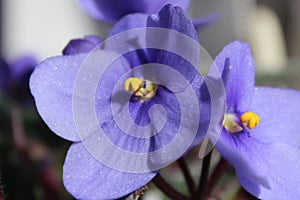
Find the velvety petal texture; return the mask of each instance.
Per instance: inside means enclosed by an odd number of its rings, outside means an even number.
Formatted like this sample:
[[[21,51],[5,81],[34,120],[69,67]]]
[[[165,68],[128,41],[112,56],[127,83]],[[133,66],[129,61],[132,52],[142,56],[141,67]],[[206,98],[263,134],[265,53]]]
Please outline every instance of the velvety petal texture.
[[[157,49],[153,50],[148,50],[147,55],[148,60],[151,64],[151,62],[158,63],[169,66],[181,73],[185,78],[191,82],[194,80],[195,76],[198,76],[197,70],[193,66],[180,56],[165,50],[172,49],[180,49],[185,50],[185,52],[189,54],[189,57],[193,58],[193,64],[196,65],[195,63],[200,63],[200,49],[195,48],[194,46],[190,46],[190,43],[186,42],[182,42],[180,46],[176,45],[176,40],[174,41],[175,36],[173,30],[187,36],[195,41],[195,43],[198,43],[198,36],[193,24],[191,20],[187,16],[181,8],[176,6],[168,5],[161,9],[158,15],[152,15],[148,17],[147,24],[148,27],[152,27],[161,28],[172,31],[166,34],[162,34],[158,31],[157,33],[150,32],[146,42],[149,44],[159,43],[161,50]],[[157,74],[162,78],[168,76],[168,74],[161,73]]]
[[[121,18],[128,14],[136,13],[153,14],[157,13],[164,5],[169,4],[173,4],[181,7],[186,11],[189,5],[189,0],[153,0],[149,1],[145,0],[129,0],[125,1],[121,0],[78,0],[79,3],[88,14],[97,20],[102,21],[108,23],[113,23],[117,21]]]
[[[128,194],[144,185],[152,179],[156,174],[155,172],[143,173],[130,173],[120,172],[102,164],[91,155],[86,149],[82,143],[74,143],[68,151],[65,161],[63,169],[63,181],[66,188],[75,198],[80,199],[92,200],[107,199],[116,199]]]
[[[72,101],[73,89],[77,73],[83,61],[87,55],[87,53],[94,49],[102,40],[97,36],[90,35],[85,37],[82,39],[75,39],[70,41],[63,51],[64,56],[58,56],[47,59],[38,65],[37,69],[35,70],[30,79],[30,86],[32,95],[35,97],[35,102],[39,113],[52,131],[65,139],[72,141],[79,141],[80,139],[77,133],[73,118]],[[84,93],[82,96],[77,98],[85,99]]]
[[[72,103],[72,95],[76,76],[81,64],[86,56],[86,54],[80,54],[82,55],[62,56],[52,57],[40,63],[34,71],[30,79],[30,84],[31,92],[35,99],[36,106],[40,115],[52,131],[58,135],[70,141],[79,141],[80,139],[77,133],[73,118]],[[80,98],[84,98],[84,93]]]
[[[300,147],[300,136],[297,130],[300,130],[300,106],[298,106],[300,98],[300,92],[292,89],[269,88],[265,87],[256,87],[254,91],[254,95],[250,110],[258,114],[260,118],[260,122],[258,126],[251,130],[251,135],[256,138],[265,143],[271,143],[277,141],[288,144],[295,147]]]
[[[182,33],[192,38],[197,41],[198,41],[198,37],[197,33],[194,28],[191,19],[189,19],[182,9],[180,7],[169,4],[161,9],[157,15],[150,15],[147,22],[147,26],[150,27],[158,27],[165,28],[177,31]]]
[[[254,89],[255,75],[255,67],[253,59],[251,54],[249,45],[241,41],[236,41],[226,45],[223,49],[218,55],[215,60],[215,64],[218,68],[222,76],[225,88],[226,88],[226,103],[228,108],[227,112],[240,112],[240,113],[248,111],[250,105],[252,101]]]

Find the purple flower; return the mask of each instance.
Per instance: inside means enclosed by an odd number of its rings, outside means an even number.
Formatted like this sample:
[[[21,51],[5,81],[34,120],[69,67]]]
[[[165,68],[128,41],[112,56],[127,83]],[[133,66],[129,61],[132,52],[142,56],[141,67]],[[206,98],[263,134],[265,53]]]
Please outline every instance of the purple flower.
[[[128,14],[136,13],[153,14],[157,13],[164,5],[169,4],[173,4],[181,7],[185,10],[187,10],[189,5],[189,0],[153,0],[149,1],[145,0],[129,0],[125,1],[121,0],[79,0],[80,5],[84,8],[85,11],[97,20],[106,22],[110,23],[114,23],[124,16]]]
[[[123,17],[129,14],[137,13],[150,14],[155,14],[165,5],[169,4],[173,4],[182,8],[183,10],[187,11],[191,0],[150,0],[152,1],[144,0],[129,0],[125,1],[121,0],[78,0],[79,3],[88,14],[97,20],[109,23],[114,23]],[[205,27],[219,18],[219,14],[214,14],[203,17],[199,17],[192,20],[197,31]]]
[[[13,62],[12,63],[8,63],[3,59],[0,60],[0,90],[7,94],[13,99],[16,101],[20,101],[25,100],[30,96],[29,85],[29,78],[33,70],[37,64],[37,61],[31,56],[24,56],[17,59]]]
[[[174,158],[169,163],[177,159],[202,138],[208,127],[207,119],[210,119],[209,110],[202,111],[200,107],[190,106],[194,96],[183,96],[186,86],[190,85],[196,96],[200,97],[200,88],[203,84],[203,80],[198,74],[197,70],[188,62],[176,54],[162,50],[147,48],[128,52],[110,64],[102,75],[96,86],[95,93],[88,99],[89,84],[81,93],[76,93],[76,85],[78,78],[78,74],[82,72],[81,65],[96,66],[105,63],[110,54],[109,45],[102,48],[97,47],[93,52],[88,53],[100,40],[90,37],[84,39],[72,40],[64,50],[64,56],[59,56],[47,59],[38,65],[31,77],[30,85],[31,91],[35,99],[38,112],[53,132],[62,137],[73,142],[67,153],[63,169],[63,182],[68,191],[75,197],[81,199],[112,199],[119,198],[134,191],[149,182],[156,174],[158,170],[168,164],[163,162],[171,155],[163,153],[157,157],[150,156],[162,151],[165,146],[171,145],[173,140],[177,138],[176,133],[180,129],[184,134],[184,138],[175,144],[177,148],[171,152]],[[173,30],[196,42],[198,37],[192,22],[186,16],[181,8],[170,5],[163,7],[158,15],[131,14],[123,18],[114,26],[109,35],[110,38],[121,37],[119,33],[129,30],[138,30],[143,27],[158,27],[162,30]],[[159,84],[150,78],[145,78],[152,72],[138,66],[156,63],[162,64],[155,70],[164,69],[162,65],[167,65],[171,71],[175,71],[188,82],[184,84],[166,72],[156,70],[152,78],[160,79],[168,84],[174,84],[184,91],[172,92],[169,88]],[[173,45],[171,35],[155,35],[150,29],[147,33],[146,43],[156,42],[152,39],[158,39],[168,47]],[[126,125],[132,121],[140,127],[150,127],[151,137],[138,137],[146,133],[131,128],[128,135],[126,131]],[[113,105],[117,106],[117,116],[121,115],[121,110],[125,110],[129,115],[122,124],[125,129],[119,127],[112,111]],[[79,122],[88,127],[82,131],[92,132],[83,138],[80,134],[81,127],[76,123],[76,109],[80,110]],[[99,149],[106,145],[107,138],[114,147],[106,148],[104,152],[92,152],[86,147],[90,144]],[[198,65],[200,55],[183,42],[180,47],[192,50],[186,55],[192,55]],[[88,115],[86,106],[90,101],[95,111],[95,115]],[[181,142],[187,138],[192,139],[184,151],[177,150],[185,145]],[[102,156],[115,162],[113,167],[101,160]],[[129,151],[136,160],[123,160]],[[158,105],[165,108],[163,113],[151,108]],[[89,74],[86,78],[82,78],[83,84],[93,78],[93,74]],[[188,106],[181,109],[182,104],[175,95],[181,95],[181,100]],[[143,169],[143,164],[154,166],[155,170]],[[165,117],[165,123],[160,128],[152,125],[161,123]],[[74,104],[74,99],[83,103],[79,108]],[[121,149],[125,156],[117,156],[116,152]],[[93,127],[93,116],[97,118],[96,127]],[[147,162],[142,164],[137,160],[145,158]],[[181,121],[187,121],[189,125],[181,126]],[[202,118],[193,114],[199,112],[203,113]],[[104,137],[98,134],[100,130],[99,125],[104,133]],[[135,44],[135,40],[126,40],[126,42]],[[119,48],[122,49],[124,45],[121,39]],[[137,167],[133,170],[128,170],[128,166]],[[193,131],[192,127],[196,124],[198,128]],[[188,117],[182,117],[184,113],[188,113]],[[108,55],[98,59],[101,54]],[[118,87],[119,81],[122,87]],[[127,168],[123,171],[119,168]]]
[[[63,51],[63,55],[74,55],[82,53],[88,53],[94,49],[97,45],[101,43],[102,40],[99,37],[91,35],[90,36],[86,36],[82,39],[75,39],[70,41]]]
[[[286,89],[259,87],[254,87],[255,77],[255,68],[249,47],[246,43],[235,41],[226,46],[216,58],[215,63],[222,75],[226,90],[226,101],[227,107],[223,122],[224,128],[216,146],[219,151],[235,168],[237,177],[242,186],[249,192],[260,199],[298,199],[300,195],[299,189],[296,186],[300,184],[300,165],[298,161],[300,154],[300,139],[298,131],[300,128],[300,106],[298,106],[300,99],[300,92],[290,89]]]

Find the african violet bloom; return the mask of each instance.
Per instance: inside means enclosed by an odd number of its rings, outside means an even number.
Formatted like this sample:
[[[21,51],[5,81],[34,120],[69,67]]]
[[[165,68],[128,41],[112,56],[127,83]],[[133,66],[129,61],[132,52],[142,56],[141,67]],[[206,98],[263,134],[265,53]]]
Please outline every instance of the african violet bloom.
[[[192,114],[199,112],[200,107],[187,107],[180,109],[181,105],[175,94],[166,87],[155,82],[151,79],[145,79],[146,74],[138,67],[143,64],[154,63],[165,64],[185,77],[198,98],[203,81],[191,64],[177,55],[160,50],[152,49],[141,49],[127,53],[112,63],[105,71],[98,82],[93,99],[87,99],[88,88],[81,93],[74,94],[75,89],[76,76],[81,72],[80,68],[82,64],[91,62],[96,66],[105,61],[106,57],[99,60],[88,59],[94,54],[98,55],[99,49],[88,54],[92,46],[97,44],[101,40],[89,37],[81,40],[73,40],[63,51],[65,55],[47,59],[38,65],[31,77],[30,86],[39,113],[47,124],[57,135],[74,142],[67,153],[63,169],[63,182],[68,191],[75,197],[79,199],[112,199],[119,198],[136,190],[150,181],[161,167],[158,162],[171,156],[162,154],[157,160],[151,159],[151,155],[162,150],[175,139],[176,132],[180,129],[185,134],[183,139],[193,136],[185,151],[200,140],[207,127],[207,123],[203,123],[209,116],[209,112],[200,119]],[[142,27],[160,27],[164,30],[174,30],[181,33],[197,42],[197,33],[191,21],[186,16],[181,8],[167,5],[156,15],[132,14],[125,17],[114,26],[110,33],[110,37],[127,30],[136,30]],[[130,114],[129,118],[125,118],[125,125],[131,121],[142,127],[152,124],[152,120],[158,122],[163,121],[163,115],[151,115],[150,108],[157,104],[165,107],[166,123],[152,137],[139,137],[143,132],[136,131],[137,135],[129,134],[119,127],[112,113],[112,103],[116,103],[119,109],[123,109],[121,95],[128,96],[128,105],[125,110]],[[79,131],[80,127],[74,121],[74,99],[78,99],[81,103],[92,102],[99,125],[104,132],[105,138],[98,134],[99,128],[91,128],[92,118],[86,112],[84,103],[80,118],[88,126],[86,130],[91,129],[92,134],[82,140]],[[126,152],[131,152],[135,158],[145,155],[147,165],[153,164],[158,166],[156,170],[150,171],[141,167],[137,167],[138,174],[128,170],[128,166],[141,166],[139,162],[124,160]],[[106,145],[107,137],[115,147],[106,148],[100,155],[112,160],[117,166],[112,167],[98,159],[98,152],[90,152],[84,142],[89,141],[98,148]],[[186,152],[172,151],[175,160]],[[112,92],[120,80],[122,87],[116,93]],[[200,55],[195,52],[191,52],[198,64]],[[188,118],[180,118],[189,109],[192,109]],[[189,126],[180,126],[181,120],[188,120]],[[173,45],[169,41],[171,37],[165,37],[164,41],[166,45]],[[190,102],[193,96],[185,96],[182,101]],[[116,156],[115,152],[121,149],[124,155]],[[157,127],[150,126],[150,133],[155,132]],[[196,123],[197,127],[193,132],[190,127]],[[82,78],[84,82],[94,77]],[[181,147],[182,143],[175,143],[176,147]],[[99,51],[106,55],[105,48]],[[155,74],[155,77],[167,74]],[[127,169],[123,171],[118,169],[123,167]],[[133,70],[132,74],[123,75]],[[168,77],[160,76],[165,78],[168,83]]]
[[[237,176],[241,184],[248,192],[261,199],[299,199],[300,195],[300,191],[297,186],[300,184],[300,163],[298,162],[300,155],[300,138],[299,134],[300,124],[300,92],[290,89],[286,89],[259,87],[254,87],[255,77],[255,69],[249,46],[245,43],[237,41],[227,45],[215,59],[215,63],[222,75],[226,90],[226,101],[227,107],[223,122],[224,127],[221,135],[216,145],[219,152],[235,167]]]
[[[13,99],[17,101],[20,101],[25,100],[31,96],[29,90],[29,78],[33,70],[37,64],[37,61],[31,56],[24,56],[17,59],[13,62],[12,63],[8,63],[3,59],[0,60],[0,90],[1,90],[8,95]]]

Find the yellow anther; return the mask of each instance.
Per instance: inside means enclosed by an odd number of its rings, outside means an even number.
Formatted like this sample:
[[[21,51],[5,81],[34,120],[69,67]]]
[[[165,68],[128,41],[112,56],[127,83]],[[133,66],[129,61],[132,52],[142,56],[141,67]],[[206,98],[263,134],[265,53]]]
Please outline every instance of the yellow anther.
[[[248,112],[244,113],[242,116],[241,114],[240,121],[242,123],[250,129],[252,129],[256,126],[257,126],[260,120],[258,115],[252,112]]]
[[[131,78],[133,77],[129,78],[125,81],[124,86],[124,90],[127,91],[134,93],[138,91],[142,86],[143,85],[143,81],[141,79],[137,78]]]
[[[124,90],[127,91],[131,92],[133,94],[137,97],[138,97],[142,100],[150,99],[150,98],[154,96],[156,89],[156,87],[154,83],[148,80],[144,81],[138,78],[132,77],[130,78],[128,78],[124,83]]]
[[[256,120],[256,125],[258,125],[260,121],[260,119],[258,115],[256,114],[254,114],[254,116]]]

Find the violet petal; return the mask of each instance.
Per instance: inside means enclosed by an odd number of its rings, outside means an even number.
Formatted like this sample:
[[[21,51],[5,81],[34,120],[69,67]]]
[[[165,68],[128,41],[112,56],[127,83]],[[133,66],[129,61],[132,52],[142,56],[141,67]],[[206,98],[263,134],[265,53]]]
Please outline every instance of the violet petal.
[[[121,172],[113,169],[102,164],[91,155],[86,149],[82,143],[74,143],[68,151],[63,168],[63,183],[66,188],[75,198],[80,199],[93,199],[98,200],[103,199],[116,199],[124,196],[138,189],[148,183],[156,174],[155,172],[143,173],[131,173]]]

